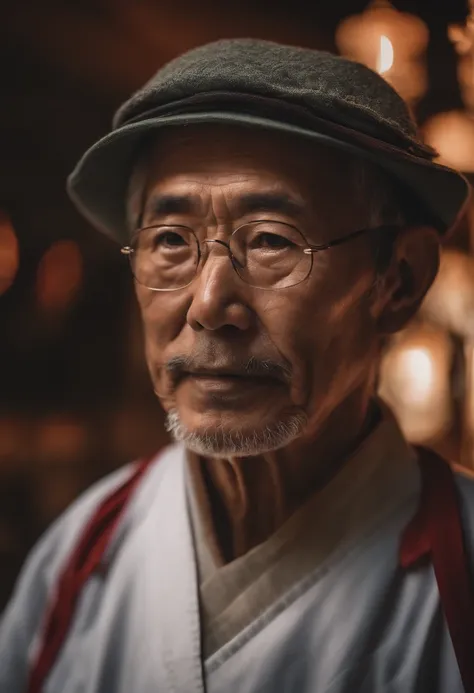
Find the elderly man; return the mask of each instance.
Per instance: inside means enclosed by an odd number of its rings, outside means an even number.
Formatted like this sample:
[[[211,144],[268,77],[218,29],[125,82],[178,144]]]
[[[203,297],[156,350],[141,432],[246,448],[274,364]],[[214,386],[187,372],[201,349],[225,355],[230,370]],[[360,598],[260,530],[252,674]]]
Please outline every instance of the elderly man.
[[[30,556],[4,620],[0,637],[0,689],[2,693],[197,693],[258,692],[339,693],[457,693],[474,690],[474,671],[470,654],[474,624],[469,562],[474,552],[474,486],[429,452],[414,450],[405,442],[391,414],[373,395],[382,342],[413,316],[438,271],[439,237],[449,229],[465,206],[469,187],[460,175],[433,162],[434,152],[422,143],[402,99],[379,77],[361,65],[324,53],[250,40],[233,40],[203,46],[168,64],[118,112],[112,132],[88,151],[68,181],[70,193],[84,215],[120,243],[131,264],[143,321],[148,365],[155,390],[167,413],[168,428],[177,443],[158,456],[117,472],[88,491],[55,523]]]

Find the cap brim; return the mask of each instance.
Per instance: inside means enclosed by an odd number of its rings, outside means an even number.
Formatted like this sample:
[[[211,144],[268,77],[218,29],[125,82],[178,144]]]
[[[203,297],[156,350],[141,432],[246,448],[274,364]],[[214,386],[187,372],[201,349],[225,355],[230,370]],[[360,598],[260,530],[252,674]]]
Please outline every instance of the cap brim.
[[[67,187],[70,197],[81,213],[97,228],[118,242],[125,243],[129,235],[126,217],[126,196],[131,171],[142,139],[152,131],[166,127],[183,126],[201,123],[226,123],[289,133],[347,151],[375,163],[390,173],[414,193],[436,221],[440,231],[444,233],[453,227],[466,208],[470,193],[470,185],[463,175],[453,170],[373,139],[374,146],[364,146],[358,141],[356,131],[352,142],[292,124],[243,113],[212,111],[164,116],[125,125],[104,137],[87,151],[68,178]]]

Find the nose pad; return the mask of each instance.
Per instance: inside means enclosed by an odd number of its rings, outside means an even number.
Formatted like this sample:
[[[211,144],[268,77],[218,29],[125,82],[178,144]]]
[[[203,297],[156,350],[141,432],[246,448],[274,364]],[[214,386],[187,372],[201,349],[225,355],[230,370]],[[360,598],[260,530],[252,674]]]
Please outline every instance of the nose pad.
[[[207,244],[215,243],[224,247],[231,262],[234,268],[242,269],[242,265],[232,252],[231,248],[229,244],[219,239],[205,239],[203,242]]]
[[[219,239],[205,239],[202,243],[205,248],[201,254],[199,275],[205,284],[209,281],[209,277],[213,277],[212,284],[217,276],[221,276],[223,272],[227,277],[231,277],[237,274],[234,264],[234,258],[229,244]],[[219,253],[217,251],[212,259],[210,256],[211,244],[216,244],[225,250]],[[227,265],[228,261],[230,261],[231,266]]]
[[[225,248],[230,258],[232,258],[232,253],[229,244],[219,239],[205,239],[203,242],[207,244],[215,243]]]

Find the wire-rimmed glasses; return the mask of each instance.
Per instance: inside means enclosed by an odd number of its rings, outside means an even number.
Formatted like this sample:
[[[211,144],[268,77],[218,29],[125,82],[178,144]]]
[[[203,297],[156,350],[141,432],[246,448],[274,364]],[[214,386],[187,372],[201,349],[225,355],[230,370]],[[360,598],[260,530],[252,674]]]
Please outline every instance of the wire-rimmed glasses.
[[[273,220],[259,220],[244,224],[234,230],[227,242],[217,239],[205,239],[200,242],[192,228],[180,225],[161,225],[144,227],[135,233],[129,245],[122,247],[122,253],[128,255],[133,275],[138,283],[154,291],[174,291],[187,287],[194,279],[204,258],[208,253],[210,244],[215,243],[225,248],[234,269],[240,279],[254,288],[275,290],[293,287],[305,281],[311,273],[314,253],[327,249],[353,239],[362,234],[377,229],[362,229],[324,244],[311,245],[297,228],[287,223]]]

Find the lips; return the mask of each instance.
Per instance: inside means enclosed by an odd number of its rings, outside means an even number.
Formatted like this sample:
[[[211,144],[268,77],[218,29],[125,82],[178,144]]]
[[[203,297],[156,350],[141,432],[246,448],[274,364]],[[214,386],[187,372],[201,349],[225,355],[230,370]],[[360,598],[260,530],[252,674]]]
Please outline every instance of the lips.
[[[250,373],[246,371],[208,370],[200,370],[196,371],[184,371],[179,380],[190,379],[196,381],[200,381],[202,384],[220,386],[237,387],[240,385],[245,385],[249,386],[282,384],[282,380],[273,374],[260,374]]]
[[[288,366],[269,359],[260,359],[253,357],[246,359],[220,359],[217,354],[211,353],[207,361],[181,356],[176,356],[168,360],[164,367],[173,387],[177,387],[180,383],[186,380],[196,382],[233,382],[235,386],[244,383],[251,383],[255,385],[272,384],[289,385],[291,380],[291,371]]]
[[[190,396],[195,405],[213,409],[238,409],[250,407],[262,398],[274,398],[276,391],[282,387],[281,382],[273,378],[232,372],[212,371],[196,371],[183,374],[179,388],[184,387],[183,392]]]
[[[219,379],[220,378],[226,379],[230,378],[237,379],[275,379],[270,376],[261,374],[255,374],[244,371],[220,370],[197,370],[195,371],[186,371],[182,374],[186,377],[189,376],[199,378]]]

